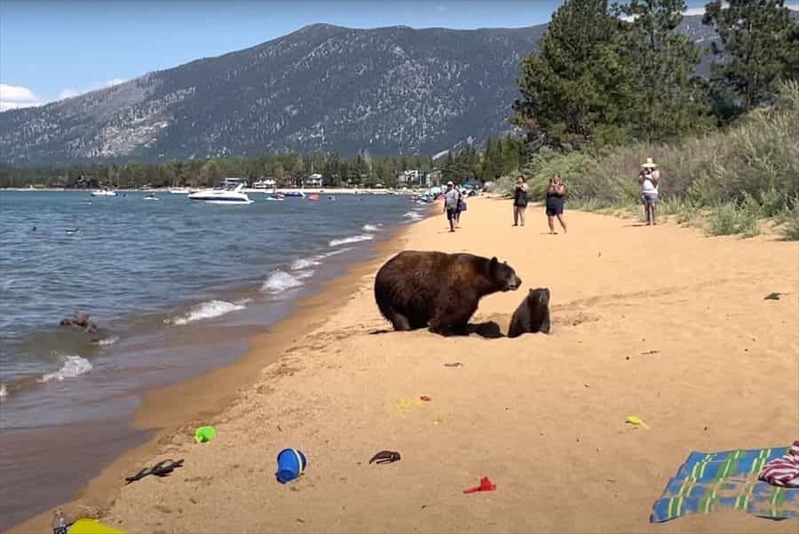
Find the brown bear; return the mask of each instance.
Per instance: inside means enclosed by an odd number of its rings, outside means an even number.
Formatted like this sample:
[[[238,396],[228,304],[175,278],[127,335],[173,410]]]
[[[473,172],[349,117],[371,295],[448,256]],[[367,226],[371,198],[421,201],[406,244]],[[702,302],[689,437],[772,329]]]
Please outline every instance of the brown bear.
[[[374,288],[375,300],[382,315],[391,322],[396,331],[405,331],[427,327],[432,332],[444,335],[465,335],[468,322],[475,311],[481,298],[499,291],[512,291],[518,289],[521,283],[513,268],[505,262],[500,263],[496,257],[488,258],[466,253],[451,254],[433,251],[403,251],[387,261],[377,273]]]
[[[528,294],[513,314],[509,328],[507,338],[514,338],[526,333],[536,333],[540,332],[548,334],[551,326],[549,306],[550,298],[550,292],[548,288],[537,288],[529,290]]]

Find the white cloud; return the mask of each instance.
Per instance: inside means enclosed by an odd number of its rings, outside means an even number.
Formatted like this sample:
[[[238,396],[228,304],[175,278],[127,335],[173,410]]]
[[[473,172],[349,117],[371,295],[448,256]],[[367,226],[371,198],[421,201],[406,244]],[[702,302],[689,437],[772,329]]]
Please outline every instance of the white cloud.
[[[61,100],[81,95],[92,91],[110,87],[123,83],[127,80],[117,78],[98,84],[88,89],[78,90],[70,88],[63,89],[55,100]]]
[[[705,7],[698,7],[694,8],[690,8],[684,11],[682,15],[687,16],[704,15],[705,11]]]
[[[43,102],[33,91],[25,87],[0,83],[0,111],[5,111],[11,109],[16,109],[41,105]]]
[[[73,97],[78,95],[82,93],[81,92],[76,90],[70,89],[63,89],[59,94],[56,100],[60,100]]]
[[[683,13],[684,16],[689,16],[704,15],[705,11],[705,6],[699,6],[701,7],[687,8]],[[797,5],[785,5],[790,10],[799,11],[799,4]],[[623,16],[621,20],[629,21],[627,22],[634,20],[635,17],[629,16]],[[728,3],[724,2],[722,4],[722,9],[726,9],[728,7]]]
[[[40,97],[33,91],[27,87],[4,84],[0,84],[0,112],[9,110],[42,105],[48,102]],[[124,79],[115,78],[96,85],[90,88],[82,90],[78,90],[70,88],[66,88],[60,91],[54,101],[70,98],[95,90],[111,87],[126,82]]]

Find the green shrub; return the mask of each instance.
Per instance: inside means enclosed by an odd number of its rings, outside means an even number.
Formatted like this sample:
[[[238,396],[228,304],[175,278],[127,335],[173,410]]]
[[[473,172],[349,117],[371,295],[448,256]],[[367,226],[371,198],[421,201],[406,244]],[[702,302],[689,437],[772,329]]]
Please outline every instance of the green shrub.
[[[792,209],[782,213],[778,219],[781,224],[781,234],[783,239],[787,241],[799,241],[799,204],[795,204]]]
[[[533,199],[543,199],[550,177],[559,172],[567,188],[567,205],[573,208],[595,210],[615,206],[638,204],[640,193],[637,178],[641,162],[651,156],[661,169],[661,215],[676,215],[679,223],[694,223],[701,208],[712,208],[708,229],[714,235],[725,235],[731,232],[755,236],[759,231],[758,218],[772,218],[792,210],[799,202],[799,81],[789,81],[782,84],[776,104],[773,108],[755,110],[726,128],[669,145],[637,145],[582,152],[561,153],[545,149],[531,159],[521,171],[527,178]]]
[[[760,233],[760,225],[758,217],[759,211],[748,205],[738,205],[731,203],[727,203],[717,207],[712,210],[708,219],[707,234],[716,236],[741,234],[745,237],[752,237]]]

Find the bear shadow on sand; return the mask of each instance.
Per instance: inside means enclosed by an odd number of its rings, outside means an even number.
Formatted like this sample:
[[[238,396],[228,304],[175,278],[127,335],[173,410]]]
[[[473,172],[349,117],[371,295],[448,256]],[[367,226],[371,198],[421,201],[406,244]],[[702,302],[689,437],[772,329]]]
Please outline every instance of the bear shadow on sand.
[[[467,324],[465,331],[466,337],[473,334],[488,339],[496,339],[506,337],[498,323],[490,320],[482,322]],[[369,332],[369,335],[378,335],[396,332],[391,329],[378,329]],[[465,337],[454,334],[444,335],[444,337]],[[418,328],[417,330],[425,330],[430,331],[426,328]]]

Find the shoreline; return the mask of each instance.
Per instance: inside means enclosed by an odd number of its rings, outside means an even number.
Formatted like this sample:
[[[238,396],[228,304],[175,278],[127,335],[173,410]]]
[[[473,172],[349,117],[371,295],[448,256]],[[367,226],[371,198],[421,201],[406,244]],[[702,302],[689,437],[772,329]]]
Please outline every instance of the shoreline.
[[[93,517],[103,514],[123,486],[125,477],[140,469],[139,465],[173,438],[186,434],[192,437],[195,428],[203,424],[211,424],[240,393],[257,381],[260,372],[278,361],[285,350],[300,337],[325,323],[330,313],[355,292],[352,283],[371,271],[377,263],[381,262],[385,252],[400,244],[413,225],[428,217],[432,210],[426,214],[422,210],[420,220],[397,225],[387,238],[375,244],[369,258],[348,266],[345,273],[326,281],[313,294],[295,301],[286,317],[267,327],[266,332],[246,339],[248,349],[231,363],[203,373],[188,380],[146,391],[141,397],[141,403],[127,420],[132,432],[146,435],[144,443],[131,448],[115,458],[84,485],[75,498],[60,505],[74,518],[80,514]],[[52,511],[45,511],[12,526],[6,531],[10,534],[44,531],[49,527]]]
[[[315,188],[305,187],[266,189],[248,187],[241,190],[248,194],[258,193],[269,194],[275,193],[302,192],[306,194],[334,194],[377,195],[381,194],[402,195],[412,195],[415,191],[426,190],[427,187],[401,189],[379,188],[343,188],[327,187]],[[0,192],[61,192],[90,193],[101,189],[43,188],[0,188]],[[141,189],[119,188],[112,190],[119,193],[160,193],[171,194],[170,189],[177,191],[174,195],[187,195],[188,188],[159,188]],[[196,188],[199,189],[211,189],[209,188]]]
[[[440,212],[404,228],[381,244],[374,259],[361,263],[301,304],[273,332],[254,339],[246,358],[197,379],[147,396],[136,424],[163,427],[150,444],[119,460],[88,486],[83,503],[104,492],[114,504],[94,503],[94,511],[106,524],[133,532],[685,532],[792,532],[793,521],[773,522],[733,512],[691,516],[664,524],[648,523],[652,505],[690,451],[788,446],[799,430],[793,392],[799,390],[799,329],[797,245],[758,237],[743,241],[733,237],[709,238],[671,223],[645,229],[610,216],[571,211],[569,235],[548,236],[540,205],[528,210],[528,227],[511,229],[510,205],[478,199],[473,200],[458,232],[449,235]],[[553,331],[549,336],[489,339],[478,336],[443,338],[424,331],[392,332],[376,310],[371,289],[373,274],[394,248],[495,255],[515,267],[523,282],[521,290],[483,298],[471,323],[493,323],[506,333],[510,316],[529,287],[551,287]],[[285,446],[302,449],[310,463],[303,478],[283,487],[274,481],[274,454]],[[187,459],[178,476],[121,486],[121,479],[158,458]],[[219,436],[201,447],[192,442],[193,424],[214,422]],[[368,458],[380,449],[401,450],[402,462],[386,466],[368,466]],[[488,474],[498,487],[497,492],[465,497],[461,491]],[[625,416],[640,415],[651,427],[645,430],[625,424]],[[762,300],[772,291],[787,291],[780,301]],[[11,532],[32,532],[37,526],[28,521]],[[218,389],[205,397],[199,393],[207,383]],[[181,421],[174,428],[163,428],[171,420]],[[413,402],[422,394],[431,402]]]

